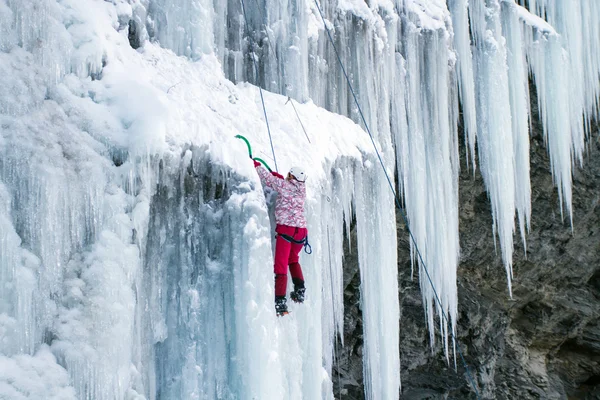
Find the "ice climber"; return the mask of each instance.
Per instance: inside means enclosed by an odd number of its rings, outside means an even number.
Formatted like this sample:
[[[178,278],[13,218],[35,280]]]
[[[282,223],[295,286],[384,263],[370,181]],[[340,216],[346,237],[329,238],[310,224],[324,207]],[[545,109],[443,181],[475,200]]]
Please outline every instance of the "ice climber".
[[[275,307],[278,317],[287,314],[286,294],[288,274],[288,264],[295,290],[290,293],[291,299],[298,303],[303,303],[305,294],[305,285],[301,266],[299,262],[299,254],[307,240],[307,232],[304,206],[306,195],[306,189],[305,185],[306,177],[305,171],[299,167],[291,168],[286,178],[276,172],[269,173],[258,161],[254,160],[254,164],[263,184],[271,188],[277,192],[275,207],[276,231],[276,243],[274,260],[275,288]]]

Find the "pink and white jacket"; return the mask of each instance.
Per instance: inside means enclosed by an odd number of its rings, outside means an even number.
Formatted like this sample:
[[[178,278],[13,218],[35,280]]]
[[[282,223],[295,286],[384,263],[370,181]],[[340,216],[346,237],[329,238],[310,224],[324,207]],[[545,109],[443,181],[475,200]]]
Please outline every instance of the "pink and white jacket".
[[[306,228],[306,221],[305,217],[304,206],[306,195],[306,190],[305,183],[293,179],[289,181],[275,177],[262,166],[255,167],[263,184],[273,189],[278,193],[275,204],[275,217],[277,225],[286,225],[294,227]]]

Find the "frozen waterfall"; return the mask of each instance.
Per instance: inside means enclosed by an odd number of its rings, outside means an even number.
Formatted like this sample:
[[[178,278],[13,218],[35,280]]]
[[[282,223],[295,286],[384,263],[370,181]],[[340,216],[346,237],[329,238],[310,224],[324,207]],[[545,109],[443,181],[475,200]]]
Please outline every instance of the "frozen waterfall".
[[[572,169],[581,165],[591,121],[600,114],[600,4],[595,0],[478,0],[322,0],[323,22],[314,1],[246,0],[247,22],[238,0],[0,0],[0,193],[0,398],[99,399],[333,399],[333,352],[344,325],[343,294],[344,242],[352,224],[356,225],[364,337],[363,366],[366,399],[396,399],[400,394],[399,317],[395,202],[324,28],[330,29],[388,173],[395,176],[414,240],[410,249],[420,282],[432,347],[439,338],[450,362],[459,308],[456,277],[459,261],[458,188],[460,133],[463,128],[468,169],[482,174],[491,204],[494,233],[511,292],[513,244],[516,227],[525,246],[531,214],[529,171],[530,89],[536,92],[560,210],[571,220]],[[301,256],[307,282],[307,302],[279,320],[273,313],[273,237],[272,196],[266,198],[238,133],[251,139],[255,155],[273,163],[258,87],[264,88],[266,111],[281,172],[298,163],[309,168],[307,215],[313,254]],[[311,142],[307,140],[287,97],[292,97]]]

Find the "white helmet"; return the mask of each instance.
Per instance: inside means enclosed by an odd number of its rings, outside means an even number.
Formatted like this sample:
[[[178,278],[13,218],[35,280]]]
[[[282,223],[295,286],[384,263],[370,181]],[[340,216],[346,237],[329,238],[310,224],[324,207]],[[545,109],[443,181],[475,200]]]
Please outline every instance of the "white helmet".
[[[301,182],[305,182],[307,177],[305,172],[303,168],[299,167],[292,167],[289,172],[295,179]]]

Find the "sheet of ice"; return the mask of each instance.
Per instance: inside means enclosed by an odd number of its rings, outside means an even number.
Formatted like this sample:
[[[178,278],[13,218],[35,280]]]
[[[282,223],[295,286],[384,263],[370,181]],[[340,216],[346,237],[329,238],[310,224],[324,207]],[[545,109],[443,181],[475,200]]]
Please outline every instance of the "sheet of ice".
[[[163,47],[171,49],[178,55],[182,55],[196,59],[203,54],[212,53],[214,44],[214,9],[212,0],[195,0],[180,2],[174,2],[170,0],[154,0],[145,2],[148,4],[147,11],[148,16],[152,21],[152,35],[160,42]]]
[[[453,63],[453,54],[446,52],[449,45],[450,14],[444,2],[381,2],[325,1],[320,3],[328,26],[332,31],[340,58],[352,82],[366,119],[375,137],[388,171],[392,171],[395,158],[406,174],[417,174],[423,163],[434,163],[444,169],[437,178],[447,182],[449,193],[457,192],[457,180],[445,179],[458,173],[456,142],[449,139],[456,136],[458,112],[456,92],[456,80],[446,72]],[[420,84],[427,82],[430,75],[424,73],[418,78],[412,74],[420,74],[416,68],[406,75],[404,58],[408,52],[404,37],[407,30],[401,19],[412,17],[412,25],[418,27],[414,33],[415,41],[424,40],[412,56],[421,57],[420,51],[427,48],[430,29],[439,29],[440,45],[434,49],[440,53],[430,52],[427,57],[441,60],[436,66],[443,80],[431,90],[447,90],[448,96],[429,95],[440,100],[431,105],[432,123],[443,132],[448,141],[441,145],[442,153],[433,155],[429,161],[415,154],[407,157],[399,150],[394,158],[391,136],[399,146],[398,135],[408,135],[404,146],[412,135],[403,124],[410,120],[406,105],[418,103],[414,93],[419,93]],[[310,1],[307,30],[312,32],[307,39],[308,52],[302,55],[307,59],[310,79],[308,93],[315,103],[360,122],[358,111],[339,67],[337,57],[329,43],[317,9]],[[404,190],[415,196],[414,209],[409,210],[409,218],[417,219],[416,214],[423,216],[428,215],[428,208],[421,208],[422,199],[430,197],[433,203],[455,206],[436,208],[440,212],[431,217],[433,225],[451,221],[449,228],[451,235],[444,231],[429,233],[441,242],[428,249],[433,259],[450,260],[439,271],[450,269],[448,285],[444,272],[439,272],[435,284],[446,293],[443,307],[446,311],[456,303],[456,287],[451,274],[455,274],[458,254],[457,223],[457,197],[451,194],[446,198],[446,191],[440,192],[429,185],[429,194],[413,192],[423,183],[414,179]],[[297,82],[284,88],[279,75],[273,75],[273,71],[284,71],[283,75],[289,76],[299,68],[294,62],[275,57],[278,62],[277,70],[269,66],[263,67],[265,84],[268,89],[301,98],[294,88],[305,87]],[[256,34],[266,28],[267,32],[262,36],[272,43],[271,26],[275,32],[285,17],[295,19],[294,14],[290,17],[284,1],[266,5],[267,17],[256,25],[256,15],[250,17],[250,30]],[[414,89],[404,100],[404,82],[397,79],[415,79]],[[273,61],[272,50],[263,49],[258,62]],[[433,302],[433,289],[429,287],[425,297]],[[419,131],[420,123],[411,122],[411,130]],[[399,82],[393,89],[383,82]],[[428,227],[418,226],[420,232],[430,232]],[[433,306],[428,314],[433,322]],[[426,39],[418,39],[422,31]],[[413,66],[419,64],[417,60],[411,60]],[[474,84],[466,82],[465,87]]]

